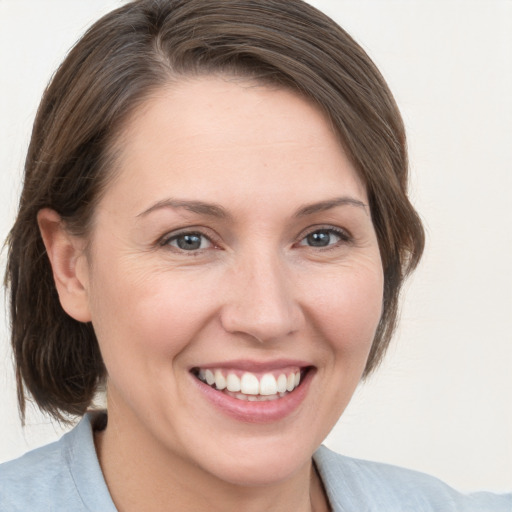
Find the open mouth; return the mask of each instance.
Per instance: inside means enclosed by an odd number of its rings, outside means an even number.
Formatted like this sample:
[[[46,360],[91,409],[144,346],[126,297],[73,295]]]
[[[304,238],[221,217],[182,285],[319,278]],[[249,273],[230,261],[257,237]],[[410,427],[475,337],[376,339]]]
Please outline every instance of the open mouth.
[[[254,373],[246,371],[230,370],[215,368],[211,368],[205,369],[197,367],[190,371],[199,380],[217,391],[222,392],[238,400],[253,401],[268,401],[277,400],[284,397],[292,392],[299,387],[304,377],[311,367],[307,367],[301,368],[297,367],[263,373]]]

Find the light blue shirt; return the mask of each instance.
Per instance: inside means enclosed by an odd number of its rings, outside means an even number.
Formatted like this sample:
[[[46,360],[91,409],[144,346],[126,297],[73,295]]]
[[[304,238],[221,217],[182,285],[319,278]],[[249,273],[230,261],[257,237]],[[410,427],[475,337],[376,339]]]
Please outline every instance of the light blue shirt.
[[[73,430],[62,437],[59,441],[30,452],[19,459],[0,465],[0,512],[117,512],[109,493],[95,451],[92,425],[95,416],[88,413]],[[462,495],[433,477],[412,471],[388,465],[358,460],[336,454],[322,446],[314,455],[314,460],[323,482],[333,511],[340,512],[512,512],[512,494],[497,495],[489,493],[478,493],[471,495]]]

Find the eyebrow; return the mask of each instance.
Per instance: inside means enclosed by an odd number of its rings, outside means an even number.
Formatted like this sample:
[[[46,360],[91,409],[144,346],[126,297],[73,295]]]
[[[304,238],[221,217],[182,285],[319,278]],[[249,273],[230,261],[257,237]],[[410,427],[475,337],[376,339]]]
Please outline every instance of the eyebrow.
[[[217,204],[193,200],[185,200],[166,199],[159,201],[137,215],[138,218],[143,217],[156,210],[168,208],[177,209],[183,208],[194,213],[220,218],[226,218],[230,217],[227,211],[221,206]]]
[[[331,199],[308,205],[303,206],[296,212],[295,217],[301,217],[324,211],[332,209],[341,206],[347,205],[356,207],[361,208],[368,214],[368,209],[366,204],[359,200],[351,197],[345,196]]]
[[[223,219],[232,217],[221,205],[194,200],[166,199],[159,201],[137,215],[137,218],[143,217],[156,210],[168,208],[177,209],[182,208],[195,213]],[[367,205],[358,199],[344,196],[344,197],[335,198],[303,206],[297,210],[294,217],[302,217],[346,205],[362,208],[368,214]]]

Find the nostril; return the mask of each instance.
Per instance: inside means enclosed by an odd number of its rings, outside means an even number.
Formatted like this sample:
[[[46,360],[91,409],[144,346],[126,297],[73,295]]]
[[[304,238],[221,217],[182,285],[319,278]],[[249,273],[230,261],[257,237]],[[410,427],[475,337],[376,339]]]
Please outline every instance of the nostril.
[[[247,336],[260,343],[276,341],[290,336],[300,330],[301,322],[301,317],[300,312],[292,311],[290,307],[277,307],[270,311],[266,307],[258,308],[242,307],[233,305],[225,307],[221,314],[221,324],[224,330],[232,334],[243,335]]]
[[[241,270],[231,277],[230,283],[237,282],[236,286],[230,285],[225,301],[220,311],[220,319],[223,327],[228,333],[244,334],[261,343],[280,339],[298,331],[303,323],[303,314],[290,284],[290,279],[284,276],[282,268],[275,268],[281,264],[270,262],[268,257],[263,255],[258,261],[252,261],[249,269]]]

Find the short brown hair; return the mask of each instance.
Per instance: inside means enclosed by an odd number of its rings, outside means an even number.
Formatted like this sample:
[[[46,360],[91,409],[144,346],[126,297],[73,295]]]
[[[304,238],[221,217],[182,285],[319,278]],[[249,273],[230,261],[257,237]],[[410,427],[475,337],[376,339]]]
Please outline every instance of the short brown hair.
[[[93,211],[114,168],[113,142],[131,113],[158,87],[190,74],[231,73],[290,88],[307,97],[328,115],[345,150],[365,184],[379,244],[384,273],[383,312],[365,370],[365,376],[377,366],[387,348],[396,322],[400,287],[406,275],[418,264],[425,241],[420,219],[407,198],[408,165],[404,127],[397,106],[381,74],[361,47],[335,22],[301,0],[137,0],[111,12],[94,24],[72,49],[45,91],[37,114],[25,166],[25,175],[18,216],[7,240],[9,250],[5,284],[9,287],[12,330],[20,410],[23,418],[27,390],[41,408],[59,419],[84,413],[106,373],[92,325],[75,321],[62,310],[36,219],[39,210],[46,207],[56,210],[73,233],[87,235]]]

